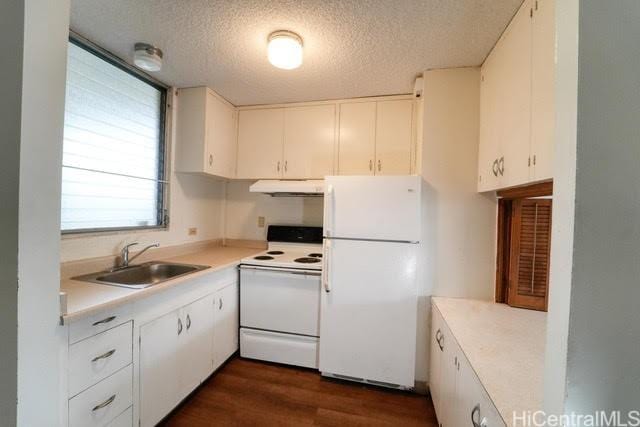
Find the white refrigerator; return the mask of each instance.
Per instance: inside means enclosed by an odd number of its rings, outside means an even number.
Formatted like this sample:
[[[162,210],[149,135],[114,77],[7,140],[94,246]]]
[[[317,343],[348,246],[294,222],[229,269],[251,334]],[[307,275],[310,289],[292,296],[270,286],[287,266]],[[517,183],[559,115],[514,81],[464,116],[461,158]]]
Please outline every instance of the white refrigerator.
[[[393,387],[414,388],[416,341],[417,303],[417,266],[419,249],[421,214],[421,178],[416,176],[331,176],[325,178],[324,217],[324,246],[320,328],[319,369],[323,375]]]

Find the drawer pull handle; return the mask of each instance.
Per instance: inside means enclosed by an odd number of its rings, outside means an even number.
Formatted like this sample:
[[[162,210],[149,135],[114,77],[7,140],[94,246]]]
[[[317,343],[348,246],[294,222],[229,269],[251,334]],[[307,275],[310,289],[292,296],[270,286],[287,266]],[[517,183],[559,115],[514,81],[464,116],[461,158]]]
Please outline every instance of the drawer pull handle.
[[[97,326],[103,324],[109,323],[116,319],[116,316],[110,316],[106,318],[99,321],[94,322],[93,325],[93,326]]]
[[[183,326],[182,322],[180,318],[178,318],[178,335],[180,335],[181,334],[183,330]]]
[[[222,310],[223,306],[223,301],[221,297],[219,300],[219,310]]]
[[[186,326],[187,330],[189,330],[191,326],[191,321],[190,316],[191,315],[187,314],[186,321]]]
[[[92,359],[92,362],[96,362],[102,359],[105,359],[111,357],[116,351],[116,349],[113,349],[101,355],[97,356]]]
[[[93,407],[92,411],[94,412],[104,408],[110,405],[115,400],[116,396],[116,393],[109,398],[103,402]]]

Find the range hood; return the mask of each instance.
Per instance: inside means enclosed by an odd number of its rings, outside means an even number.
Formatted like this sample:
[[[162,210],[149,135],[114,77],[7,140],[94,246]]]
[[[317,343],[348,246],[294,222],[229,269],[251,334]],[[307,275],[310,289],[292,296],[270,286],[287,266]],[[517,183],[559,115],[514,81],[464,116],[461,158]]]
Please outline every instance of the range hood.
[[[315,196],[319,197],[323,196],[324,188],[324,180],[259,180],[250,186],[250,192],[268,194],[272,196],[289,197],[293,197],[297,196],[301,197],[308,196]]]

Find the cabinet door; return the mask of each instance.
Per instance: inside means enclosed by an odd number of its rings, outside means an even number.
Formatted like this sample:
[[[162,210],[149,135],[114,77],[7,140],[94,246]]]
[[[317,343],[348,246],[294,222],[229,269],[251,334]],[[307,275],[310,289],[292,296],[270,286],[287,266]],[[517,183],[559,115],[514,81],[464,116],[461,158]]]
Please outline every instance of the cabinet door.
[[[531,148],[533,159],[533,173],[531,179],[537,181],[553,178],[554,127],[555,123],[554,82],[555,70],[555,0],[536,0],[533,13],[532,44],[532,62],[531,89],[532,93],[531,106]]]
[[[394,101],[377,102],[376,127],[376,154],[375,175],[408,175],[411,171],[411,152],[412,132],[413,100],[397,100]]]
[[[441,415],[439,419],[444,427],[456,427],[460,424],[456,424],[457,416],[459,409],[459,400],[456,394],[457,376],[457,356],[459,351],[457,344],[448,329],[443,322],[443,337],[441,341],[443,349],[441,368],[441,387],[442,391],[441,404]]]
[[[442,336],[443,322],[439,311],[432,305],[431,337],[430,342],[430,356],[429,385],[430,393],[436,414],[439,420],[442,418],[442,383],[441,385],[443,351]]]
[[[312,178],[321,179],[326,175],[333,175],[333,163],[335,132],[335,105],[322,105],[318,106],[285,109],[284,152],[283,177],[289,179],[308,179]]]
[[[255,179],[268,178],[277,179],[281,177],[282,165],[284,122],[284,109],[258,109],[256,110],[244,110],[239,112],[238,121],[238,144],[237,179]]]
[[[531,0],[526,0],[521,7],[505,31],[497,46],[496,56],[494,58],[499,84],[499,93],[500,146],[502,152],[500,158],[504,158],[500,166],[502,178],[501,187],[510,187],[528,182],[529,178],[529,170],[531,94]]]
[[[205,162],[205,170],[209,173],[218,176],[230,178],[235,175],[236,154],[235,137],[235,112],[234,108],[217,97],[211,91],[207,91],[207,128]]]
[[[374,175],[375,148],[376,102],[362,102],[360,103],[345,103],[340,105],[339,124],[338,163],[338,175]]]
[[[185,332],[180,325],[178,311],[173,311],[151,322],[143,325],[140,329],[140,421],[142,426],[154,426],[176,406],[179,401],[179,372],[177,368],[179,364],[180,335]]]
[[[239,299],[238,284],[234,283],[227,286],[216,293],[215,312],[214,347],[213,345],[214,355],[214,369],[216,369],[238,350],[239,313]]]
[[[184,307],[181,311],[181,317],[184,327],[181,337],[178,369],[180,373],[180,399],[184,398],[200,384],[208,375],[211,371],[213,359],[214,297],[211,295],[200,299]]]
[[[481,69],[480,104],[480,118],[479,141],[478,166],[478,191],[486,191],[493,190],[499,187],[498,159],[500,150],[499,145],[499,126],[497,114],[498,113],[497,76],[492,54],[486,60]]]

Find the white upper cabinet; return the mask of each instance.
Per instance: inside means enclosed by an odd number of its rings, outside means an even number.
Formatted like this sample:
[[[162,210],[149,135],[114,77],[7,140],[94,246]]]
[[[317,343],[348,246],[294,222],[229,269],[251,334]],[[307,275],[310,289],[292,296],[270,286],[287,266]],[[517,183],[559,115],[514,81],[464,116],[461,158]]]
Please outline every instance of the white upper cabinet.
[[[333,164],[335,133],[335,104],[314,106],[290,108],[285,109],[284,128],[284,147],[282,177],[288,179],[303,179],[313,178],[322,179],[325,175],[333,175]]]
[[[338,175],[374,175],[376,124],[376,102],[340,103],[339,129]]]
[[[413,136],[413,101],[409,99],[396,100],[346,103],[340,104],[340,115],[338,161],[338,175],[407,175],[411,173],[411,155]]]
[[[554,0],[536,0],[533,7],[532,66],[532,90],[531,117],[532,123],[531,144],[532,164],[533,168],[532,179],[538,181],[553,178],[554,131],[555,121],[555,99],[554,95],[555,75],[555,9]]]
[[[235,107],[206,87],[178,89],[178,99],[176,165],[176,171],[190,173],[203,173],[226,178],[233,178],[235,170],[236,140],[235,135]]]
[[[239,112],[238,137],[237,179],[260,179],[265,178],[278,179],[282,177],[283,166],[282,162],[284,130],[284,108],[279,108],[266,109],[244,110]]]
[[[411,171],[412,122],[413,114],[413,100],[395,100],[392,101],[377,102],[376,125],[376,144],[375,148],[376,154],[375,175],[408,175]]]
[[[481,83],[480,141],[478,165],[478,191],[486,191],[512,187],[552,178],[552,168],[554,113],[554,49],[555,37],[553,0],[525,0],[483,65]]]

